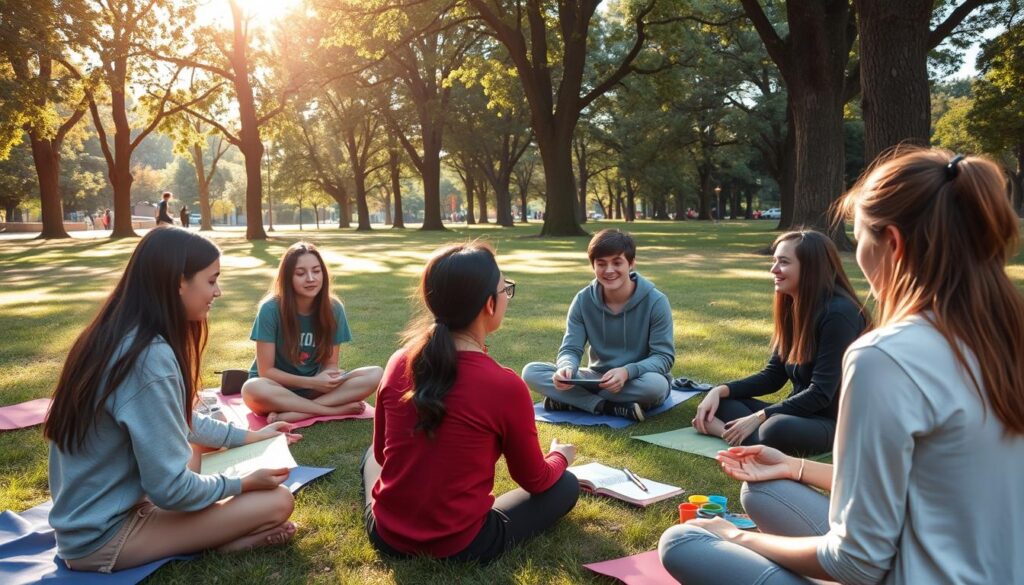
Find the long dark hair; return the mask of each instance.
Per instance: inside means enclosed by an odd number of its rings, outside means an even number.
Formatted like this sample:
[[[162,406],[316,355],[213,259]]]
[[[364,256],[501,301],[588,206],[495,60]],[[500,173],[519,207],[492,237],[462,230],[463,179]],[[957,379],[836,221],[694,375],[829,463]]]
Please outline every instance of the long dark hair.
[[[407,370],[412,386],[406,396],[414,402],[418,417],[416,429],[431,438],[446,414],[444,399],[454,383],[457,375],[457,355],[453,333],[466,328],[474,321],[489,299],[497,299],[497,288],[501,275],[492,249],[481,241],[441,248],[431,256],[423,273],[417,295],[426,307],[427,313],[412,321],[403,335],[403,341],[407,348]]]
[[[863,225],[874,234],[882,234],[888,226],[894,226],[904,238],[905,252],[894,263],[881,269],[880,277],[885,283],[877,298],[882,326],[921,313],[948,341],[960,366],[971,378],[975,391],[983,397],[1010,434],[1024,436],[1024,298],[1006,273],[1006,265],[1016,252],[1019,236],[1019,220],[1010,203],[1002,171],[998,165],[984,157],[970,156],[954,161],[954,153],[939,149],[904,148],[887,153],[876,162],[840,201],[836,210],[846,218],[857,214]],[[975,357],[980,376],[976,376],[962,347],[968,348]]]
[[[312,305],[312,314],[314,318],[314,333],[316,353],[313,357],[315,363],[324,364],[332,355],[337,324],[332,304],[335,300],[330,291],[330,277],[325,262],[314,244],[306,242],[297,242],[289,247],[280,261],[277,276],[265,301],[271,298],[277,299],[279,306],[279,321],[281,328],[284,348],[278,348],[294,364],[300,364],[298,310],[292,279],[298,260],[305,254],[312,254],[320,264],[322,277],[322,286]]]
[[[771,347],[785,363],[798,364],[808,363],[813,360],[817,349],[816,328],[817,318],[825,303],[835,295],[847,296],[858,308],[865,322],[865,330],[870,327],[871,317],[857,296],[844,270],[835,244],[824,234],[811,230],[800,230],[781,234],[773,244],[773,251],[783,242],[790,241],[796,242],[795,251],[800,271],[796,294],[792,295],[776,292],[773,305],[774,325]]]
[[[179,293],[182,279],[188,280],[219,258],[221,252],[211,241],[195,233],[175,227],[160,227],[150,231],[137,245],[120,280],[95,317],[74,342],[60,375],[44,430],[45,436],[65,452],[72,453],[83,447],[88,433],[99,416],[107,399],[129,374],[142,353],[158,335],[172,348],[182,374],[184,390],[182,401],[186,424],[191,426],[191,410],[200,381],[200,363],[207,339],[207,321],[189,321]],[[115,360],[121,341],[135,331],[130,344]]]

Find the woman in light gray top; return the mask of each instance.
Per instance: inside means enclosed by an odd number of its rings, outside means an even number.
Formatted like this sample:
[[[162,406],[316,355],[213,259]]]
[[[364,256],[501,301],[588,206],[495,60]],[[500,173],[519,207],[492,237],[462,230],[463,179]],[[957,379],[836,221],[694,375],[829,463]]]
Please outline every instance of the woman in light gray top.
[[[845,357],[834,466],[796,459],[764,446],[733,447],[717,457],[727,475],[745,481],[742,502],[763,532],[743,533],[724,520],[698,520],[669,529],[661,538],[659,552],[669,573],[690,585],[756,583],[770,585],[808,583],[810,577],[850,584],[872,583],[984,584],[1024,582],[1024,497],[1024,359],[1024,299],[1004,271],[1016,248],[1019,222],[1008,200],[1000,169],[988,160],[932,149],[903,152],[873,168],[843,200],[842,210],[853,217],[858,243],[857,259],[878,302],[880,327],[852,344]],[[807,486],[831,491],[830,499]]]
[[[288,541],[296,527],[288,521],[293,505],[292,495],[281,484],[287,477],[288,469],[262,469],[240,477],[198,474],[199,455],[204,448],[232,447],[284,434],[294,440],[289,423],[277,423],[255,433],[191,412],[199,385],[200,362],[206,340],[208,312],[219,293],[219,251],[209,240],[183,229],[163,227],[152,230],[140,241],[114,291],[71,348],[57,384],[44,435],[50,440],[49,481],[54,503],[48,520],[55,531],[59,555],[71,569],[106,572],[137,566],[161,558],[213,548],[228,551]]]

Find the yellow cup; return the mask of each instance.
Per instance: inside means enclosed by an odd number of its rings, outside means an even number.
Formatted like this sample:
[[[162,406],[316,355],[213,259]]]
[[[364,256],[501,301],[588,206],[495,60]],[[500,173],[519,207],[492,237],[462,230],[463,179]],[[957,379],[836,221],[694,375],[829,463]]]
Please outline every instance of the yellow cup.
[[[688,497],[688,502],[696,505],[701,506],[709,502],[709,498],[705,495],[692,495]]]

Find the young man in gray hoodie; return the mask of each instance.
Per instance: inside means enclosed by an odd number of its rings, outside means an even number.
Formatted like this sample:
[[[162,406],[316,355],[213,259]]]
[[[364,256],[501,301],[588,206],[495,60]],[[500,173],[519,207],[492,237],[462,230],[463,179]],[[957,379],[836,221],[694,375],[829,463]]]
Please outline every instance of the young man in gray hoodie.
[[[611,414],[637,421],[644,421],[644,410],[660,405],[669,394],[671,379],[670,372],[675,359],[672,315],[667,297],[650,282],[635,272],[636,244],[630,235],[617,229],[605,229],[594,235],[588,247],[588,255],[595,278],[587,287],[578,292],[570,305],[564,337],[555,363],[533,362],[525,366],[522,376],[531,389],[545,395],[545,410],[577,409],[589,412]],[[580,368],[584,348],[589,342],[588,367]],[[593,384],[566,382],[566,380],[595,380]]]

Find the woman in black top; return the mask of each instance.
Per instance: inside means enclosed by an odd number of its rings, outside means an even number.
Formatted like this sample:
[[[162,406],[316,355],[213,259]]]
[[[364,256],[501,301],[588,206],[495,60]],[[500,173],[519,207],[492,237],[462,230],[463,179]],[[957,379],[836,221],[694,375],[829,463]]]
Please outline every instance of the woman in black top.
[[[835,431],[843,357],[848,346],[870,327],[870,317],[855,293],[843,269],[837,250],[829,238],[814,230],[784,233],[775,240],[772,269],[775,288],[772,355],[766,367],[757,374],[713,388],[699,405],[693,423],[698,432],[722,437],[732,445],[766,444],[793,455],[811,455],[831,451]],[[753,398],[777,392],[789,380],[793,390],[785,400],[772,404]]]

